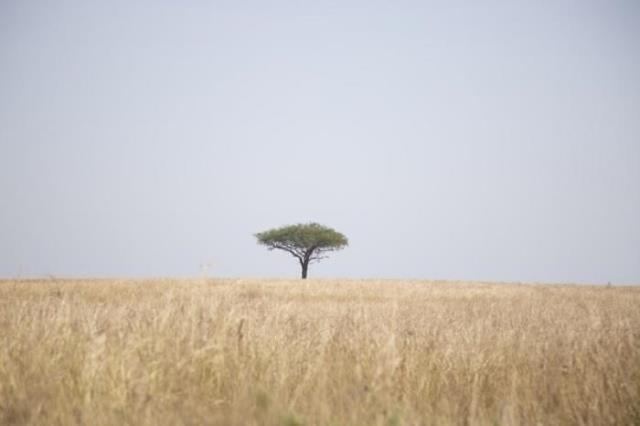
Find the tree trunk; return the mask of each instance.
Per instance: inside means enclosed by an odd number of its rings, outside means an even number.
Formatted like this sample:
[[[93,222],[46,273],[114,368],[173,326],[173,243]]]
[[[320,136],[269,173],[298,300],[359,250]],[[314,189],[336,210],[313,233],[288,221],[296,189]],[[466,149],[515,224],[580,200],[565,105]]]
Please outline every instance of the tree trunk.
[[[307,278],[307,273],[309,264],[314,251],[317,247],[313,246],[305,252],[304,256],[301,258],[299,258],[302,270],[301,276],[302,280]]]

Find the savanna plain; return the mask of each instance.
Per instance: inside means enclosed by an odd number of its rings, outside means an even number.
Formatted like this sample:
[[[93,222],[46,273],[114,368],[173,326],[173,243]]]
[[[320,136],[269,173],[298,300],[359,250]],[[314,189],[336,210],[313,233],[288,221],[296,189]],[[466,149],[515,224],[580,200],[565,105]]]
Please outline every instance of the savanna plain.
[[[66,280],[0,280],[0,425],[573,425],[640,425],[640,287],[623,287],[380,280],[253,280],[248,279]]]

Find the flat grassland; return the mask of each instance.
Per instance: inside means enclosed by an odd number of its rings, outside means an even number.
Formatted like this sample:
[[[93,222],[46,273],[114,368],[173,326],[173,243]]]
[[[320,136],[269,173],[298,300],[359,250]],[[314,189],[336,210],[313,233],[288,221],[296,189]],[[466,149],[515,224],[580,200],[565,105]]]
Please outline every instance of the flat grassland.
[[[69,425],[450,425],[640,425],[640,287],[614,287],[366,280],[158,280],[56,280],[0,281],[0,424]]]

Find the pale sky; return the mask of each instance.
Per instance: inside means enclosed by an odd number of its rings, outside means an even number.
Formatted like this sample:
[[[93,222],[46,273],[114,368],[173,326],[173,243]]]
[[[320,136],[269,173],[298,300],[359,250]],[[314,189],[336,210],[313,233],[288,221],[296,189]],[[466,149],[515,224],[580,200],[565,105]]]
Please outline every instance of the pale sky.
[[[255,243],[254,232],[291,223],[316,221],[344,232],[351,246],[310,268],[309,277],[450,279],[640,284],[640,1],[618,1],[182,1],[0,0],[0,276],[200,276],[202,263],[210,263],[209,276],[258,277],[298,277],[297,262],[285,252],[270,252]]]

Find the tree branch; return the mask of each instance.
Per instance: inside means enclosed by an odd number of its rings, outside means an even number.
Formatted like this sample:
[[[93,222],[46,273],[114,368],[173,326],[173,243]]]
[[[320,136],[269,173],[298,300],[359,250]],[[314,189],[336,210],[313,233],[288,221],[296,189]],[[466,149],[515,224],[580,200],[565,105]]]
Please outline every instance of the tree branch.
[[[299,250],[295,250],[297,249],[284,244],[278,243],[273,243],[269,244],[269,249],[277,249],[285,251],[291,254],[295,257],[299,259],[303,259],[303,255]]]

